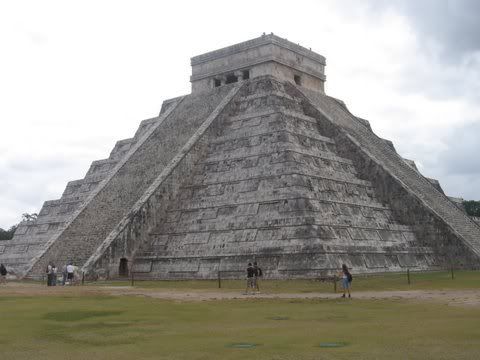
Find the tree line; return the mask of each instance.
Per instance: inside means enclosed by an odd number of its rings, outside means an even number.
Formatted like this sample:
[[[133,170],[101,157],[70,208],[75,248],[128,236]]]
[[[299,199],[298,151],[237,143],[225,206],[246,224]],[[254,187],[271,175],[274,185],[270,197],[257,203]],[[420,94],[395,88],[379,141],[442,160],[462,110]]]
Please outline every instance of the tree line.
[[[16,230],[18,226],[18,224],[12,226],[7,230],[6,230],[0,227],[0,241],[3,240],[8,240],[12,239]],[[37,213],[26,213],[22,214],[22,222],[25,221],[34,221],[37,219],[38,215]]]
[[[470,200],[468,201],[463,201],[463,204],[468,215],[471,216],[480,217],[480,201]]]
[[[0,240],[8,240],[12,238],[17,227],[17,225],[13,225],[15,226],[11,226],[8,230],[4,230],[3,228],[0,228]]]

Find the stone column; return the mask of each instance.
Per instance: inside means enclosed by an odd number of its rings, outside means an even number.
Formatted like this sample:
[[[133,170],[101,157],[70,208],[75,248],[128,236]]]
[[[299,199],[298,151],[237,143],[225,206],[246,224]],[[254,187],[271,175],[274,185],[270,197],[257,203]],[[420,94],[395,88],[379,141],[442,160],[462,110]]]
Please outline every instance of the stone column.
[[[238,71],[234,72],[234,75],[237,76],[237,81],[243,81],[243,72],[241,71]]]

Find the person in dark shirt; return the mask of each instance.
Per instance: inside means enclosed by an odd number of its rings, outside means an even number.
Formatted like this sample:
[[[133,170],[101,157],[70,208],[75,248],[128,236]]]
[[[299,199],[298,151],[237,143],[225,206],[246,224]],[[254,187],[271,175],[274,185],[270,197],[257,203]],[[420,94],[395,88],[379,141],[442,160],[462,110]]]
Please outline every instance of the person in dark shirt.
[[[350,293],[352,278],[352,276],[348,268],[345,264],[342,264],[342,269],[340,273],[339,272],[339,276],[341,276],[342,280],[343,293],[342,298],[346,298],[346,294],[348,291],[348,297],[351,298],[351,293]]]
[[[7,270],[4,264],[0,264],[0,283],[5,284],[6,284],[6,280]]]
[[[254,287],[255,291],[259,293],[260,292],[259,285],[260,277],[263,275],[262,270],[258,265],[257,262],[255,262],[253,263],[254,273]]]
[[[247,272],[247,284],[245,294],[248,294],[249,288],[253,290],[251,291],[254,291],[254,286],[255,286],[254,282],[255,278],[255,270],[251,263],[248,263]]]

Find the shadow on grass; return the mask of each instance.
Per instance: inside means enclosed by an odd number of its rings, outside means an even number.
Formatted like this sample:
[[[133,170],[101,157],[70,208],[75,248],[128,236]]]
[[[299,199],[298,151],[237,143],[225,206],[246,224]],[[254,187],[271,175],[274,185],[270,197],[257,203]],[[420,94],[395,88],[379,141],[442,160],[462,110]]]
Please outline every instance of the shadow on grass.
[[[143,340],[142,336],[140,334],[136,334],[129,332],[121,331],[111,332],[112,328],[108,328],[109,332],[105,332],[90,331],[94,328],[90,328],[83,331],[77,331],[68,333],[67,331],[61,332],[53,332],[48,334],[44,334],[43,337],[51,340],[68,344],[98,346],[121,345],[135,344]]]
[[[335,348],[344,347],[350,345],[346,342],[323,342],[318,345],[318,346],[322,348]]]
[[[45,314],[44,318],[48,320],[67,322],[79,321],[91,318],[109,316],[122,314],[125,311],[91,311],[71,310],[73,311],[52,312]]]
[[[50,341],[60,342],[65,344],[99,346],[109,346],[135,344],[143,340],[142,334],[136,327],[139,325],[134,321],[104,321],[100,322],[70,323],[66,322],[64,313],[49,313],[49,319],[55,314],[55,319],[60,318],[63,324],[51,325],[51,323],[43,328],[41,337]],[[76,312],[75,316],[76,320],[81,320],[94,318],[100,316],[118,315],[123,312],[102,312],[97,311],[93,312]]]

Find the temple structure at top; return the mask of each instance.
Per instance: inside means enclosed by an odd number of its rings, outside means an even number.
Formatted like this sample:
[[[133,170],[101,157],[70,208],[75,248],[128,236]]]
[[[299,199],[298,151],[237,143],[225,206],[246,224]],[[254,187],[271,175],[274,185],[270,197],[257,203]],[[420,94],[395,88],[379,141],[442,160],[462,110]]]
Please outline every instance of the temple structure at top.
[[[325,57],[306,48],[279,37],[273,34],[263,35],[257,38],[203,54],[191,58],[192,72],[191,80],[193,93],[206,91],[223,85],[267,75],[299,85],[309,89],[324,92],[325,74]]]

